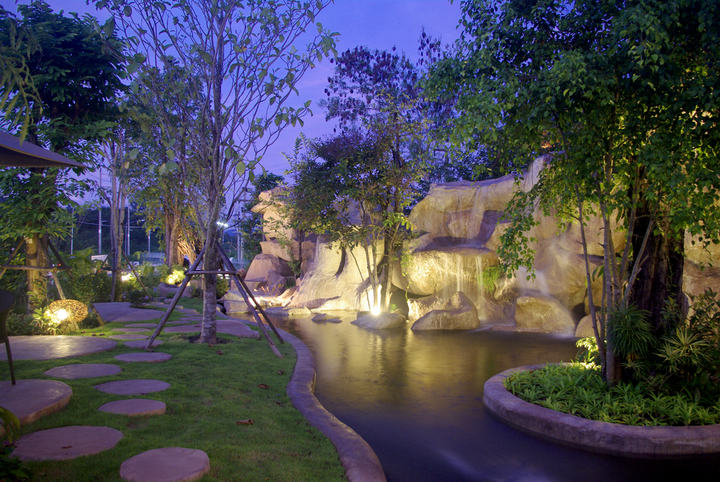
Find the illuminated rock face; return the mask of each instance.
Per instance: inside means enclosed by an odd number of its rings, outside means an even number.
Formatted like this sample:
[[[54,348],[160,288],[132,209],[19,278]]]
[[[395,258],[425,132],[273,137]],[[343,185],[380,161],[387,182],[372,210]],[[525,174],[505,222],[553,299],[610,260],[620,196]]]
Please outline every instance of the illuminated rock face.
[[[412,330],[433,329],[473,329],[495,324],[514,327],[519,330],[571,335],[589,333],[587,319],[578,329],[578,322],[589,312],[584,262],[579,225],[571,224],[559,231],[555,217],[536,212],[537,225],[527,234],[531,241],[529,247],[535,251],[534,277],[522,270],[509,279],[499,275],[497,250],[507,226],[502,217],[506,204],[518,189],[527,190],[535,183],[547,158],[538,158],[518,183],[510,176],[478,182],[461,182],[433,185],[427,196],[414,207],[409,217],[417,237],[405,245],[407,255],[402,268],[391,275],[392,289],[406,292],[408,300],[408,320],[415,323]],[[282,301],[288,307],[306,307],[314,311],[347,310],[369,310],[374,304],[369,288],[367,265],[381,262],[380,258],[368,261],[363,248],[343,252],[317,238],[302,243],[302,274],[295,292]],[[266,241],[262,243],[263,256],[273,254],[275,259],[291,261],[298,257],[300,245],[293,232],[279,226],[280,212],[272,196],[282,196],[276,189],[262,194],[261,201],[252,211],[264,214]],[[690,295],[700,294],[710,287],[720,292],[720,268],[699,269],[702,265],[720,259],[720,246],[701,249],[689,237],[686,241],[686,266],[683,289]],[[602,260],[602,220],[596,217],[589,220],[585,227],[588,251],[594,263],[589,267],[593,271]],[[615,247],[618,251],[624,249],[624,231],[613,230]],[[601,292],[600,279],[593,286],[593,296],[599,300]],[[376,253],[382,253],[382,246],[376,246]]]

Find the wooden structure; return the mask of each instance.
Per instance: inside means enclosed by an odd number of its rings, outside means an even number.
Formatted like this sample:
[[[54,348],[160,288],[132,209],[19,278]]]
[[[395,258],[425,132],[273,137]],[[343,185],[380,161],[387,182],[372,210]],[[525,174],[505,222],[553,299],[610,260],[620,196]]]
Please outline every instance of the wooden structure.
[[[272,340],[265,325],[267,324],[281,343],[285,342],[246,284],[238,275],[237,271],[221,245],[216,241],[216,248],[220,254],[221,264],[221,270],[199,270],[198,267],[204,258],[207,246],[205,245],[193,263],[186,272],[183,280],[177,290],[167,310],[159,322],[155,330],[146,342],[145,350],[149,350],[171,315],[191,278],[196,275],[211,274],[229,275],[246,303],[261,333],[275,355],[282,358],[281,354]]]

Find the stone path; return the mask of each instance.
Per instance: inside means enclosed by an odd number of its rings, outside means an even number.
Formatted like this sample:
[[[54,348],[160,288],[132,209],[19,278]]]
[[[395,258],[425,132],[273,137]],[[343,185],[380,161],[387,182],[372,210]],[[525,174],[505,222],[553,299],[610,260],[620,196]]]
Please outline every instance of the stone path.
[[[129,302],[109,302],[107,303],[95,303],[93,306],[105,322],[110,322],[121,321],[125,322],[138,321],[144,321],[154,319],[158,319],[164,314],[160,310],[137,308],[131,307]]]
[[[98,410],[105,412],[124,415],[134,416],[160,415],[166,413],[166,404],[162,401],[147,399],[126,399],[109,402],[99,407]]]
[[[177,447],[169,447],[150,450],[134,456],[122,463],[120,470],[120,475],[124,480],[141,482],[142,481],[164,482],[179,481],[191,481],[199,479],[210,470],[209,458],[206,453],[201,450]]]
[[[13,455],[23,460],[60,460],[95,454],[113,448],[124,435],[119,431],[108,427],[70,426],[39,431],[23,436],[17,443]],[[201,478],[210,469],[208,455],[200,450],[177,447],[170,447],[151,450],[130,458],[121,464],[120,475],[127,480],[195,480]],[[20,416],[22,423],[28,423],[47,413],[60,409],[67,404],[72,394],[71,388],[62,382],[51,380],[21,380],[12,388],[9,382],[0,382],[0,406],[4,406]],[[83,355],[112,349],[117,345],[116,341],[99,337],[36,336],[32,337],[12,337],[11,341],[15,359],[49,359]],[[144,349],[148,337],[144,335],[158,324],[142,321],[160,319],[162,311],[131,308],[128,303],[98,303],[94,306],[105,322],[121,321],[138,322],[116,330],[124,333],[108,336],[114,339],[125,340],[125,347]],[[165,414],[166,404],[157,400],[133,398],[108,402],[99,407],[100,411],[129,416]],[[140,395],[169,389],[170,384],[159,380],[139,379],[113,381],[94,386],[100,391],[120,395]],[[122,371],[121,367],[111,364],[74,364],[55,367],[45,372],[47,376],[70,379],[116,375]],[[175,309],[183,317],[164,330],[169,333],[199,332],[202,317],[193,310]],[[244,324],[217,313],[217,332],[243,337],[258,338],[259,334]],[[161,351],[117,354],[114,359],[125,362],[144,362],[155,363],[170,360],[172,356]],[[155,340],[153,347],[162,344],[162,340]]]
[[[118,342],[98,337],[72,336],[10,336],[10,342],[13,360],[45,360],[90,354],[110,350],[116,346]],[[5,350],[0,350],[0,360],[6,360],[7,356]]]
[[[36,379],[20,380],[13,386],[10,381],[0,382],[0,405],[14,413],[20,420],[21,424],[28,424],[43,416],[60,410],[68,404],[72,395],[72,390],[70,386],[60,381]]]
[[[147,341],[148,336],[143,338],[146,338],[142,340],[126,341],[124,343],[125,346],[132,348],[144,349]],[[162,340],[157,339],[152,342],[151,348],[153,348],[163,344]]]
[[[149,334],[150,332],[151,331],[147,328],[141,327],[132,327],[132,325],[127,325],[126,327],[115,329],[115,331],[118,331],[124,333],[140,333]]]
[[[16,447],[12,454],[24,461],[36,460],[62,460],[71,459],[82,456],[95,454],[113,448],[123,436],[122,432],[108,427],[84,426],[67,426],[34,432],[20,438],[16,443]]]
[[[165,390],[171,387],[169,383],[158,380],[148,379],[135,379],[131,380],[124,380],[108,382],[95,386],[96,389],[102,392],[107,393],[121,395],[141,395]]]
[[[145,335],[135,334],[118,334],[116,335],[110,335],[109,338],[117,340],[144,340],[148,338],[149,337]]]
[[[125,362],[143,362],[154,363],[163,362],[171,359],[173,357],[170,354],[161,352],[141,352],[137,353],[128,353],[115,356],[115,359]]]
[[[44,372],[45,375],[58,378],[71,379],[89,378],[116,375],[122,371],[120,366],[112,364],[74,364],[70,365],[67,365],[55,367]]]

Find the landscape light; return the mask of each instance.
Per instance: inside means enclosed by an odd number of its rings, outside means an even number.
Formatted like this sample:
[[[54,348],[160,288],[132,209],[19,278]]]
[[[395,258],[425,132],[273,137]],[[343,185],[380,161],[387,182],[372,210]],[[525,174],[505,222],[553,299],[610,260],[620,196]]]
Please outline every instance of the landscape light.
[[[54,324],[58,325],[64,322],[73,323],[78,323],[83,320],[88,316],[88,310],[85,304],[77,300],[66,299],[64,300],[57,300],[51,303],[46,310],[45,313]]]

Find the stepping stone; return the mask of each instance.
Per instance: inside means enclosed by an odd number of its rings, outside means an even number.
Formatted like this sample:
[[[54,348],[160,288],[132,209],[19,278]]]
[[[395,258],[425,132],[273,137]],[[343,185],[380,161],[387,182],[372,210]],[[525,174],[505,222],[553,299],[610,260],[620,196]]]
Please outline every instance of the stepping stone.
[[[201,330],[201,326],[196,324],[191,325],[185,325],[169,327],[164,329],[163,331],[169,333],[185,333],[198,332]]]
[[[12,359],[17,360],[45,360],[84,355],[110,350],[116,346],[117,342],[103,338],[82,336],[10,336],[10,343],[12,350]],[[0,360],[7,360],[6,352],[3,348],[0,352]]]
[[[129,328],[141,327],[144,328],[155,328],[157,325],[157,323],[132,323],[131,325],[127,325],[124,327]]]
[[[188,481],[198,480],[210,470],[209,458],[205,452],[201,450],[177,447],[169,447],[150,450],[129,458],[120,465],[120,477],[125,480],[141,482],[151,480],[155,482]]]
[[[20,438],[16,443],[16,448],[12,454],[23,461],[58,460],[72,459],[77,457],[99,453],[113,448],[124,435],[119,431],[108,427],[92,426],[65,426],[31,433]]]
[[[216,325],[218,333],[228,334],[243,338],[259,338],[260,336],[259,332],[253,330],[244,323],[239,321],[222,320],[218,320]]]
[[[156,415],[163,415],[166,411],[166,404],[162,401],[146,399],[129,399],[125,400],[119,400],[107,403],[101,406],[98,410],[105,412],[123,415],[133,416]]]
[[[146,328],[124,327],[122,328],[118,328],[113,331],[118,331],[124,333],[143,333],[147,334],[151,331]]]
[[[73,364],[71,365],[58,366],[44,372],[45,375],[59,378],[70,379],[74,379],[98,377],[115,375],[121,372],[122,369],[118,366],[113,364]]]
[[[18,380],[14,387],[10,381],[0,382],[0,405],[14,413],[20,420],[21,424],[28,424],[43,416],[60,410],[68,404],[72,395],[72,390],[70,386],[60,381],[36,379]]]
[[[154,363],[163,362],[171,359],[173,357],[170,354],[161,352],[140,352],[138,353],[128,353],[115,356],[114,358],[121,361],[126,362],[143,362]]]
[[[202,321],[200,320],[179,320],[177,321],[171,321],[166,323],[166,325],[181,325],[198,324],[199,321]]]
[[[159,380],[147,379],[132,379],[130,380],[124,380],[108,382],[95,386],[96,389],[102,392],[107,393],[121,395],[142,395],[155,392],[163,391],[169,388],[171,384]]]
[[[147,341],[147,337],[143,337],[146,339],[131,341],[127,341],[124,343],[126,347],[144,349]],[[163,341],[157,339],[152,342],[151,348],[157,347],[163,343]]]
[[[94,303],[93,306],[101,318],[106,322],[120,321],[124,322],[143,321],[162,318],[163,312],[155,309],[144,309],[131,307],[129,302],[106,302],[102,303]]]
[[[108,337],[113,339],[120,340],[141,340],[146,339],[149,337],[147,335],[131,334],[121,334],[117,335],[112,335]]]

